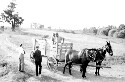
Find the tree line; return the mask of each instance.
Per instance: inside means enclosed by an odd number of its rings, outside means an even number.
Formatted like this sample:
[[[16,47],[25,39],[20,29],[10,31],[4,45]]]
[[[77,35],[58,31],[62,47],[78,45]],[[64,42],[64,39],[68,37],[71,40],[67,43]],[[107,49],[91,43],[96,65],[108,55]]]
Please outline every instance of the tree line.
[[[118,38],[125,38],[125,24],[121,24],[117,27],[112,25],[108,25],[110,26],[100,28],[92,27],[88,29],[86,28],[83,29],[83,33],[86,33],[84,34],[88,33],[96,35],[101,35],[113,37]]]

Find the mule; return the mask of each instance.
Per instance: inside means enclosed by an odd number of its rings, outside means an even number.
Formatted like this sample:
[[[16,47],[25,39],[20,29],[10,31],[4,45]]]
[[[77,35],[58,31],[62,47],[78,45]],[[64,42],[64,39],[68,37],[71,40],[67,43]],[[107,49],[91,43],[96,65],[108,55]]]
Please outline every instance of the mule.
[[[78,64],[80,64],[80,68],[83,70],[81,70],[82,72],[82,76],[83,78],[87,76],[85,76],[87,65],[88,67],[88,63],[91,62],[89,61],[96,62],[96,64],[97,66],[101,66],[101,64],[105,57],[106,52],[108,52],[110,56],[113,56],[113,53],[112,48],[110,42],[105,41],[107,42],[105,46],[101,48],[97,49],[93,48],[94,49],[86,49],[88,48],[81,50],[78,54],[74,54],[72,49],[70,50],[65,54],[66,58],[66,63],[64,67],[63,73],[65,73],[65,69],[68,64],[69,68],[69,74],[72,75],[71,72],[71,68],[73,63]],[[96,75],[100,75],[99,72],[100,67],[97,67],[96,68],[96,72],[95,73]]]
[[[105,58],[106,56],[106,52],[108,52],[110,56],[113,56],[113,51],[109,40],[109,42],[106,41],[106,45],[101,48],[97,49],[95,49],[96,53],[94,57],[95,57],[94,62],[96,62],[96,66],[98,66],[96,68],[95,75],[98,76],[100,75],[99,71],[101,67],[102,62]],[[80,70],[81,72],[85,70],[86,69],[83,69],[80,65]]]
[[[94,57],[96,53],[95,50],[96,49],[90,49],[84,48],[86,49],[83,49],[79,52],[77,54],[73,51],[75,50],[70,49],[70,50],[66,52],[65,57],[66,55],[66,59],[65,62],[66,60],[65,65],[63,71],[63,75],[65,73],[65,69],[67,65],[69,68],[69,74],[72,75],[71,70],[73,64],[78,64],[79,65],[80,64],[83,70],[82,75],[83,78],[87,76],[85,76],[86,68],[87,66],[90,61],[94,61],[94,58],[96,57]]]
[[[112,47],[109,40],[109,42],[106,41],[107,44],[103,47],[98,49],[97,50],[96,59],[95,57],[96,66],[101,66],[102,62],[105,58],[106,56],[106,52],[108,52],[110,56],[113,56],[113,52]],[[96,67],[96,72],[95,73],[96,75],[100,75],[99,71],[100,69],[100,67]]]

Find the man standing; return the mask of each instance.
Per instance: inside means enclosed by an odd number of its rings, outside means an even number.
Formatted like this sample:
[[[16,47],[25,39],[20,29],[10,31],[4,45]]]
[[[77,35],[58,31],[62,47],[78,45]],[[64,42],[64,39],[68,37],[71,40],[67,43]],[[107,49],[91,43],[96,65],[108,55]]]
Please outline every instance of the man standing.
[[[25,52],[22,46],[22,43],[19,48],[19,70],[20,72],[24,72],[24,56]]]
[[[41,66],[42,68],[41,64],[42,60],[41,51],[39,50],[39,46],[36,46],[36,51],[35,51],[33,56],[35,60],[36,70],[36,76],[38,76],[38,66],[39,68],[39,76],[41,73]]]
[[[55,44],[55,34],[54,32],[52,37],[53,45]]]

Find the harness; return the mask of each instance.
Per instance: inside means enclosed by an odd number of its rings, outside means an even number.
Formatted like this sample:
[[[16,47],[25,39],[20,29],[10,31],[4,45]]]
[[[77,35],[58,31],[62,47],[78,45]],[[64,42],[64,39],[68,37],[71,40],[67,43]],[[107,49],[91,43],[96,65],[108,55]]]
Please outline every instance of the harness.
[[[106,47],[107,49],[106,45],[101,48],[99,49],[98,50],[99,53],[96,54],[99,54],[102,58],[98,60],[97,58],[97,60],[95,59],[96,62],[100,62],[98,61],[102,62],[105,58],[105,56],[103,56],[103,52],[106,51]],[[101,51],[101,52],[100,53],[100,51]]]
[[[89,60],[93,60],[91,61],[95,60],[94,56],[95,52],[93,53],[93,51],[96,51],[93,49],[86,49],[88,48],[84,49],[79,53],[83,54],[79,57],[82,58],[87,58]],[[92,52],[91,52],[91,51],[92,51]]]

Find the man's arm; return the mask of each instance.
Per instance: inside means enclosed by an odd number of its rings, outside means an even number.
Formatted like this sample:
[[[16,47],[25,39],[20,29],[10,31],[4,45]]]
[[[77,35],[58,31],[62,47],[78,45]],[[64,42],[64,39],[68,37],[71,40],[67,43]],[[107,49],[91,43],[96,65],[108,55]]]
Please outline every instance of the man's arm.
[[[41,61],[42,63],[42,57],[41,52],[40,50]]]
[[[36,54],[34,51],[33,56],[35,59]]]

